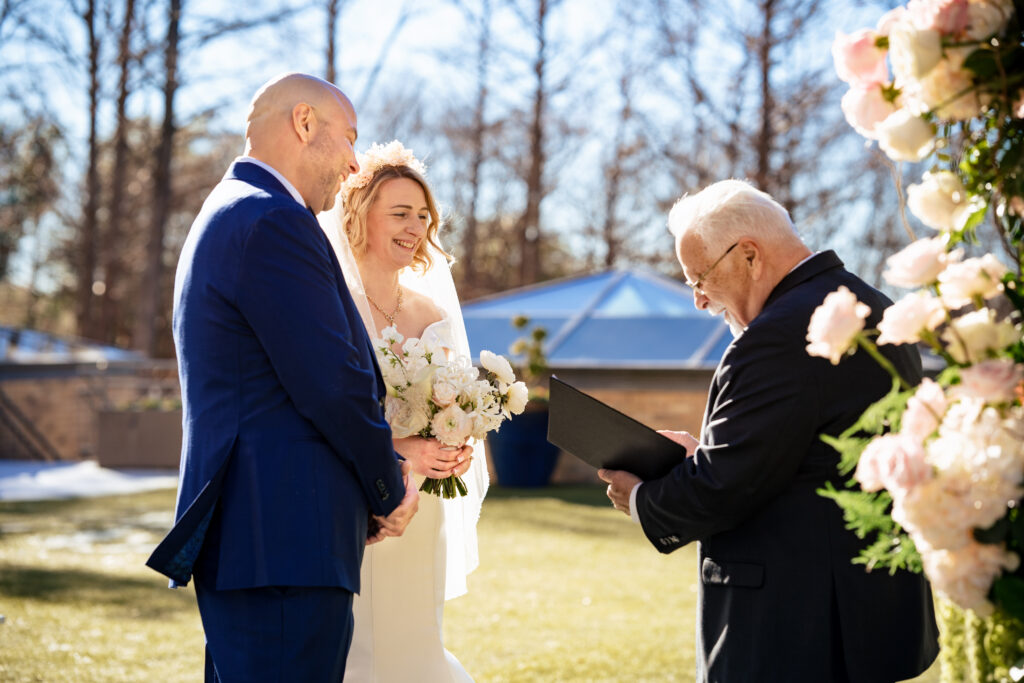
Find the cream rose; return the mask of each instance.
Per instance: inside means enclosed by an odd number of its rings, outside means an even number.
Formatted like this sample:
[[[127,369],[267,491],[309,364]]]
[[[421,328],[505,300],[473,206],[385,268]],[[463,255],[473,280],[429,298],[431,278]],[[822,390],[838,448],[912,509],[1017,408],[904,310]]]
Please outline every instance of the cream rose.
[[[920,29],[932,29],[943,35],[957,35],[966,29],[968,22],[968,0],[910,0],[906,7],[908,16],[915,26]]]
[[[924,378],[915,393],[908,401],[907,406],[901,418],[900,432],[918,443],[922,443],[936,431],[947,408],[947,400],[942,386],[929,378]]]
[[[923,108],[933,110],[938,117],[945,120],[966,120],[978,115],[991,98],[976,89],[971,89],[973,84],[971,73],[962,67],[968,49],[947,50],[947,57],[942,60],[912,87],[908,89],[908,96],[913,99],[919,101]]]
[[[866,318],[870,313],[870,308],[857,300],[856,296],[844,285],[837,290],[827,295],[822,304],[816,308],[810,320],[806,338],[810,343],[806,348],[810,355],[828,358],[833,365],[838,364],[843,355],[850,349],[858,333],[863,330]]]
[[[907,206],[925,225],[939,231],[951,231],[962,227],[974,205],[968,201],[967,192],[960,180],[953,172],[946,171],[924,173],[921,183],[912,185],[907,188]]]
[[[928,73],[942,58],[941,34],[934,29],[919,29],[910,21],[905,19],[895,24],[889,32],[889,56],[897,83],[901,84],[920,79]]]
[[[507,407],[510,413],[515,414],[521,414],[525,408],[529,398],[529,392],[525,382],[517,381],[510,386],[508,392]]]
[[[458,388],[453,384],[446,381],[433,383],[432,392],[432,398],[435,404],[442,408],[451,405],[456,399],[458,395]]]
[[[992,359],[961,369],[961,383],[952,387],[951,392],[954,396],[978,398],[990,403],[1006,403],[1014,400],[1024,378],[1024,368],[1010,359]]]
[[[921,340],[921,332],[925,330],[932,331],[941,323],[945,316],[945,311],[941,300],[925,291],[918,291],[907,295],[886,309],[878,326],[880,334],[876,342],[881,345],[915,343]]]
[[[457,405],[453,404],[438,412],[433,418],[430,423],[434,437],[445,446],[461,446],[466,442],[473,430],[473,419]]]
[[[430,420],[424,408],[424,403],[413,396],[408,396],[409,400],[393,396],[387,396],[385,404],[385,418],[392,430],[393,438],[404,438],[416,435],[430,424]]]
[[[943,333],[942,338],[947,343],[947,350],[957,363],[976,363],[985,359],[990,352],[1000,351],[1021,338],[1019,329],[1007,320],[997,320],[995,312],[987,307],[967,314],[954,319],[950,328]]]
[[[855,475],[862,488],[868,491],[876,491],[884,488],[894,495],[901,497],[908,491],[931,477],[931,469],[925,460],[924,452],[920,444],[899,434],[887,434],[874,438],[862,452]]]
[[[891,159],[898,161],[907,161],[916,162],[926,157],[933,150],[934,143],[935,127],[920,116],[906,109],[899,109],[876,126],[875,133],[882,151]]]
[[[966,31],[966,38],[973,40],[986,40],[994,35],[999,34],[1005,29],[1013,13],[1014,9],[1012,0],[971,0],[968,9],[968,15]]]
[[[943,302],[950,308],[954,309],[971,303],[975,298],[988,299],[1004,291],[1001,279],[1008,270],[993,254],[987,254],[982,257],[969,259],[949,266],[938,276],[939,289]]]
[[[886,100],[882,93],[882,87],[878,84],[872,84],[865,86],[854,86],[841,98],[841,108],[848,123],[861,135],[870,139],[876,139],[876,130],[879,124],[898,109],[894,104]]]
[[[951,263],[958,261],[962,254],[961,249],[946,253],[947,239],[943,236],[936,237],[917,240],[895,254],[887,258],[886,263],[887,267],[882,277],[891,285],[906,288],[913,288],[929,285],[936,281],[940,273]]]

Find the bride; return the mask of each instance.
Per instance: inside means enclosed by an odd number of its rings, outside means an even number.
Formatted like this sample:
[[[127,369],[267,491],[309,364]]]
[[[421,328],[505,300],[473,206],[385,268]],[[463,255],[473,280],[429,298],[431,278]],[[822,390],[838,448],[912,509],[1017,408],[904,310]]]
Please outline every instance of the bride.
[[[463,476],[469,495],[448,500],[421,493],[418,512],[402,536],[367,546],[361,569],[361,592],[353,598],[354,635],[346,666],[345,680],[358,682],[441,681],[472,681],[457,659],[442,646],[443,601],[466,593],[466,577],[478,564],[475,526],[489,481],[482,449],[474,459],[471,445],[455,451],[442,450],[437,440],[413,437],[394,440],[395,450],[408,460],[419,484],[425,476],[441,480],[452,474]],[[424,165],[396,140],[388,145],[374,145],[358,158],[361,170],[344,181],[334,209],[318,217],[334,248],[370,338],[378,339],[384,327],[395,326],[401,335],[439,343],[450,354],[470,355],[465,329],[446,254],[436,240],[440,222],[437,206],[424,178]]]

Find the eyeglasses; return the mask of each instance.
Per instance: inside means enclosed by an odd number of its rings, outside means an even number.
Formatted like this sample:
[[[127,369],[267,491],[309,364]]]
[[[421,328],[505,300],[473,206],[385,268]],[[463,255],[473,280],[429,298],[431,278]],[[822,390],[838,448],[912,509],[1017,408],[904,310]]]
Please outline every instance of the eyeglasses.
[[[705,294],[702,286],[707,277],[736,246],[740,243],[737,241],[732,244],[727,250],[706,269],[694,283],[686,282],[687,285],[696,292],[702,295]]]

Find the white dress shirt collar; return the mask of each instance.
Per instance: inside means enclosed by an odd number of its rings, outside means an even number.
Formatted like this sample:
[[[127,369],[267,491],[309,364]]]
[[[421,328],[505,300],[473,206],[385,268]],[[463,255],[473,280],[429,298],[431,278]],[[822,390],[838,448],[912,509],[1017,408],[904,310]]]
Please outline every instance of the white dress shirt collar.
[[[268,172],[276,178],[299,204],[306,208],[306,202],[296,188],[278,171],[268,164],[262,161],[252,157],[243,155],[236,158],[234,162],[244,162],[253,164]]]

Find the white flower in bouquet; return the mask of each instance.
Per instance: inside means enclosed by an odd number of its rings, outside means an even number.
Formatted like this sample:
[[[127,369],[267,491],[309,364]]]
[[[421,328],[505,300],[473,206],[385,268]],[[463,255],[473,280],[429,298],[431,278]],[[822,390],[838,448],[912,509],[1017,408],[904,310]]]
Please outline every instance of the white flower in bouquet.
[[[948,404],[945,393],[941,385],[929,378],[924,378],[914,394],[908,401],[906,408],[901,417],[900,433],[922,443],[936,431],[945,412]]]
[[[508,360],[489,351],[484,350],[480,352],[480,363],[482,367],[492,373],[502,382],[508,385],[513,383],[515,380],[514,372]]]
[[[990,354],[1001,350],[1020,339],[1020,330],[1008,320],[997,320],[995,310],[984,308],[955,318],[942,335],[942,339],[947,345],[947,351],[957,363],[976,363],[987,358]]]
[[[1014,9],[1012,0],[971,0],[968,7],[968,16],[965,37],[970,40],[985,40],[1003,31],[1006,27],[1013,13]]]
[[[430,422],[431,430],[434,436],[438,441],[447,446],[461,446],[468,440],[473,428],[473,419],[457,405],[453,404],[436,413]]]
[[[393,436],[397,438],[404,438],[417,435],[430,424],[430,417],[423,402],[419,401],[415,392],[408,392],[401,397],[387,396],[385,403],[385,419],[391,427]]]
[[[970,304],[977,299],[989,299],[1004,291],[1001,280],[1007,269],[993,254],[987,254],[982,257],[968,259],[960,263],[952,264],[938,276],[940,295],[945,305],[953,309]]]
[[[968,0],[910,0],[906,5],[907,18],[917,27],[921,29],[932,29],[943,35],[954,35],[960,33],[968,26]]]
[[[870,314],[870,308],[865,304],[857,300],[856,296],[845,286],[841,286],[835,291],[827,295],[821,305],[816,308],[810,320],[806,337],[810,343],[806,348],[810,355],[828,358],[833,365],[837,364],[845,353],[850,349],[856,338],[857,334],[863,330],[866,317]]]
[[[963,62],[969,52],[968,48],[947,50],[947,56],[943,59],[921,79],[912,84],[908,84],[903,93],[909,100],[919,102],[926,110],[933,110],[940,119],[958,121],[966,120],[977,116],[991,99],[987,94],[972,88],[973,83],[970,72],[963,68]]]
[[[960,383],[951,388],[951,395],[958,397],[978,398],[990,403],[1008,403],[1016,399],[1016,393],[1024,381],[1024,367],[1008,358],[988,360],[960,370]]]
[[[976,207],[970,202],[965,188],[957,175],[949,171],[925,172],[921,183],[912,185],[907,188],[907,206],[924,224],[936,230],[944,232],[961,228],[969,215]]]
[[[896,497],[932,477],[932,471],[925,458],[925,453],[920,442],[901,434],[890,433],[877,437],[871,441],[862,453],[854,476],[865,491],[877,491],[885,488]]]
[[[886,309],[878,326],[880,334],[877,340],[878,345],[916,343],[921,340],[922,331],[933,331],[945,319],[945,309],[940,299],[923,290],[919,290],[905,296]]]
[[[452,404],[458,398],[459,390],[457,386],[451,382],[447,381],[438,381],[433,384],[432,391],[432,400],[440,407],[446,407]]]
[[[508,400],[507,404],[508,410],[515,414],[521,413],[525,408],[529,399],[529,392],[528,388],[524,382],[519,381],[514,383],[509,387],[508,394]]]
[[[1015,553],[1006,551],[1002,544],[987,544],[971,541],[956,551],[940,549],[921,553],[924,567],[934,589],[963,608],[972,610],[983,618],[993,613],[993,605],[986,599],[993,580],[1004,571],[1015,571],[1019,565],[1019,559]]]
[[[877,47],[878,34],[868,29],[864,29],[849,35],[837,31],[832,47],[832,54],[837,74],[840,79],[852,85],[866,86],[883,82],[888,79],[888,70],[885,63],[886,51]]]
[[[926,75],[942,58],[941,34],[933,29],[918,29],[909,18],[905,18],[894,25],[889,32],[889,56],[893,71],[898,85],[917,80]]]
[[[939,473],[915,487],[893,498],[892,518],[909,532],[916,546],[922,554],[931,548],[958,549],[970,541],[972,527],[964,517],[964,494],[967,487],[949,477],[943,476]]]
[[[892,160],[916,162],[925,158],[933,149],[935,142],[935,127],[919,115],[902,107],[876,126],[875,133],[882,151]]]
[[[914,288],[929,285],[936,281],[940,273],[951,263],[958,261],[964,252],[960,249],[946,252],[947,238],[941,235],[935,237],[917,240],[886,259],[886,269],[882,277],[890,284],[897,287]]]

